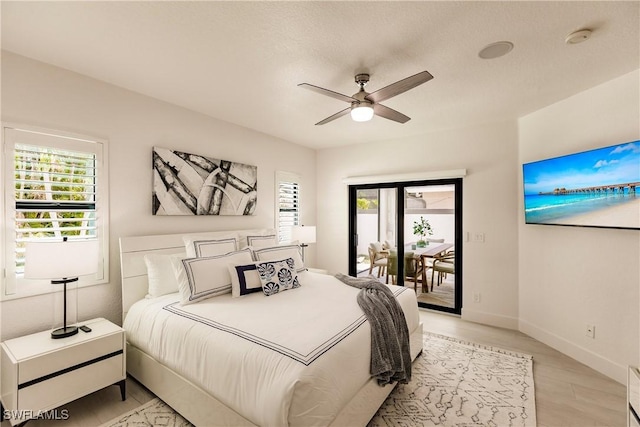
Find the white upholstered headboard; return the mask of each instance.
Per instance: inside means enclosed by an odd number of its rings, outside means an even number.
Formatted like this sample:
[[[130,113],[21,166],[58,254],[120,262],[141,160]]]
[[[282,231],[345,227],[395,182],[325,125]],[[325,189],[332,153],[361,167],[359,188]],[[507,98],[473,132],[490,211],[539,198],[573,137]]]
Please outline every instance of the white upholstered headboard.
[[[245,230],[234,230],[210,232],[172,234],[125,237],[120,237],[120,254],[122,289],[122,308],[123,322],[130,307],[137,301],[145,298],[148,292],[147,270],[144,258],[145,254],[175,254],[186,253],[183,236],[195,236],[213,238],[231,233],[238,233],[241,241],[248,235],[258,235],[275,234],[274,229],[247,229]]]

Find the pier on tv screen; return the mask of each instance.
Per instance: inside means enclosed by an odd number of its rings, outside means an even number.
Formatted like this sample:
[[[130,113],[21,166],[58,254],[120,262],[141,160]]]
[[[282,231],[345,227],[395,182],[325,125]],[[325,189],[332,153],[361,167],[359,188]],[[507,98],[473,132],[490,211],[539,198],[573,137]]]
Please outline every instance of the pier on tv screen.
[[[640,229],[640,140],[549,159],[523,164],[524,201],[525,221],[528,224],[539,224],[621,228],[626,229]]]

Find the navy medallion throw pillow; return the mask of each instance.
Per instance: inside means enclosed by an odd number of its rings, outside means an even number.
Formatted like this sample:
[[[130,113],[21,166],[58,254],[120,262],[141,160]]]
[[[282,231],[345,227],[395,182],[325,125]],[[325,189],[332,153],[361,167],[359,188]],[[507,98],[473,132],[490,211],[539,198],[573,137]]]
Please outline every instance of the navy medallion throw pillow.
[[[300,287],[300,284],[297,275],[293,258],[276,261],[268,261],[256,263],[257,270],[259,275],[262,286],[263,293],[268,296],[284,291]]]

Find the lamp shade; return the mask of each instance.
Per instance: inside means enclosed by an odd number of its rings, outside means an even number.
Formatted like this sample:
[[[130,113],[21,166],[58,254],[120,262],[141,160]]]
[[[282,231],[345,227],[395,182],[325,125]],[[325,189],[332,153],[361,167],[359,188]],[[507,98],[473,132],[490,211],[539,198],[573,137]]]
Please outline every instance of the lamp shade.
[[[297,240],[301,243],[305,244],[312,243],[316,243],[316,226],[293,226],[291,232],[292,240]]]
[[[98,245],[96,240],[80,240],[82,241],[44,242],[46,241],[27,242],[25,248],[25,261],[24,278],[29,279],[61,279],[93,274],[97,272],[98,256]]]
[[[350,113],[353,120],[359,122],[369,121],[373,118],[374,112],[373,108],[368,104],[360,104],[352,108]]]

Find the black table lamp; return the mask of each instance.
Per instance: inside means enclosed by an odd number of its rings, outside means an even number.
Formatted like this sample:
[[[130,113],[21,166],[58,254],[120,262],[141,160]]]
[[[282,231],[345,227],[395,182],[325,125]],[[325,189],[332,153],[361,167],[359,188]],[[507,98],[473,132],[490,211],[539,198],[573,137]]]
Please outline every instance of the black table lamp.
[[[67,326],[67,283],[78,281],[78,276],[91,275],[97,273],[98,255],[98,246],[96,240],[68,240],[65,236],[63,241],[50,241],[46,240],[27,242],[25,248],[25,266],[24,275],[25,279],[50,279],[52,284],[62,284],[64,288],[63,327],[52,331],[51,336],[56,339],[72,336],[78,333],[77,326]]]

